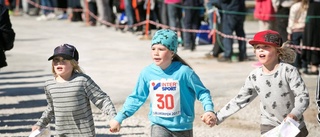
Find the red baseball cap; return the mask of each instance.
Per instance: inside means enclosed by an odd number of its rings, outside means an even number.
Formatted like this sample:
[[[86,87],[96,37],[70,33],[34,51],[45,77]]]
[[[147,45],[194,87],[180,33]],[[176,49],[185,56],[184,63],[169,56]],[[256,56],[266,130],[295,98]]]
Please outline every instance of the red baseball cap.
[[[261,31],[255,34],[254,38],[252,39],[254,40],[250,40],[249,43],[250,44],[253,46],[257,44],[261,44],[270,45],[278,47],[281,47],[282,43],[282,39],[280,34],[278,32],[271,30],[264,30],[266,31]]]

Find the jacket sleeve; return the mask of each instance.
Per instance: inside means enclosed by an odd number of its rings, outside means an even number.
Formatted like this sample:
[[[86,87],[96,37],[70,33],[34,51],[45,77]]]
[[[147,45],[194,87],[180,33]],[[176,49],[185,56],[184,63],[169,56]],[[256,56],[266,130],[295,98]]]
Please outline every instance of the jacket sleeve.
[[[293,70],[289,77],[289,79],[288,81],[291,89],[294,93],[295,96],[294,107],[291,111],[290,113],[293,114],[300,120],[303,115],[303,114],[308,107],[310,102],[309,95],[307,88],[303,80],[299,74],[299,73],[296,69],[294,72]]]
[[[41,117],[35,125],[40,126],[42,128],[46,127],[51,121],[54,116],[54,110],[52,98],[50,94],[46,89],[46,87],[44,88],[45,92],[47,101],[48,104],[46,110],[43,112]]]
[[[131,116],[144,104],[147,99],[149,95],[149,90],[147,86],[148,83],[144,80],[142,75],[140,73],[140,76],[136,85],[132,93],[129,95],[124,103],[122,108],[115,118],[115,120],[119,122],[120,123],[122,123],[123,120]]]
[[[240,91],[237,96],[236,96],[232,99],[221,109],[217,112],[217,124],[219,124],[221,123],[227,118],[246,106],[256,98],[258,94],[257,93],[255,90],[255,89],[251,83],[250,78],[250,76],[249,76],[246,81],[244,86],[240,89]]]
[[[85,88],[87,96],[94,105],[98,108],[105,114],[111,117],[112,119],[116,114],[116,110],[112,101],[110,97],[104,92],[101,89],[91,78],[88,78],[85,84]]]
[[[197,99],[202,103],[203,108],[205,112],[212,111],[210,112],[214,112],[214,105],[212,101],[212,96],[211,98],[210,92],[203,84],[200,79],[198,75],[193,71],[192,75],[190,77],[189,84],[194,90],[196,94]]]

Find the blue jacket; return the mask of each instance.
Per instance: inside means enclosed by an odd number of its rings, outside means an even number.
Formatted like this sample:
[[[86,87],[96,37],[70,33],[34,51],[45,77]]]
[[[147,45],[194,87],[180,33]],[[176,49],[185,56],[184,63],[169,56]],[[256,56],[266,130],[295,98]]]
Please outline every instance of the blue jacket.
[[[136,86],[134,90],[130,96],[126,100],[121,111],[119,112],[115,118],[120,124],[124,119],[133,115],[144,103],[150,94],[150,106],[149,119],[152,124],[157,124],[163,126],[172,131],[179,131],[188,130],[192,129],[195,116],[194,108],[195,100],[201,101],[204,111],[213,111],[214,106],[211,97],[210,92],[203,84],[200,80],[196,73],[188,66],[184,65],[180,62],[172,62],[168,68],[164,70],[154,64],[147,66],[141,73]],[[174,112],[168,112],[174,107],[179,107],[180,109]],[[176,89],[180,95],[173,94]],[[179,100],[176,102],[172,100]],[[152,109],[154,108],[159,110]],[[170,96],[173,95],[174,97]]]

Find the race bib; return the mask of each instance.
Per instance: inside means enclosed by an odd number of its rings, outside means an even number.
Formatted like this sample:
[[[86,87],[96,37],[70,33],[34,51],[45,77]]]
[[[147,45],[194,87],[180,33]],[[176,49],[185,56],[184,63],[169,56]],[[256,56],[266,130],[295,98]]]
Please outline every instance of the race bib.
[[[150,81],[150,87],[149,89],[151,97],[152,109],[152,114],[153,116],[166,117],[173,117],[177,116],[181,114],[180,107],[180,90],[179,83],[177,80],[167,79],[164,79],[160,80],[154,80]]]

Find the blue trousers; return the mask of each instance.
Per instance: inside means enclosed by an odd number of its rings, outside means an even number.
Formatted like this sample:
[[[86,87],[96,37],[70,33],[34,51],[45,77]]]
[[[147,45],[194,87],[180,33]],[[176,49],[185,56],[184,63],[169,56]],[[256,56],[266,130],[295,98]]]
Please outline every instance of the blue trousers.
[[[244,24],[245,16],[235,15],[225,14],[223,15],[222,24],[222,32],[227,35],[233,35],[233,32],[235,32],[237,37],[245,37],[244,26]],[[233,43],[234,39],[229,38],[225,38],[223,39],[224,51],[224,57],[227,58],[231,59],[231,57],[233,53]],[[238,40],[239,48],[239,59],[242,60],[246,58],[247,57],[246,50],[246,41]]]

